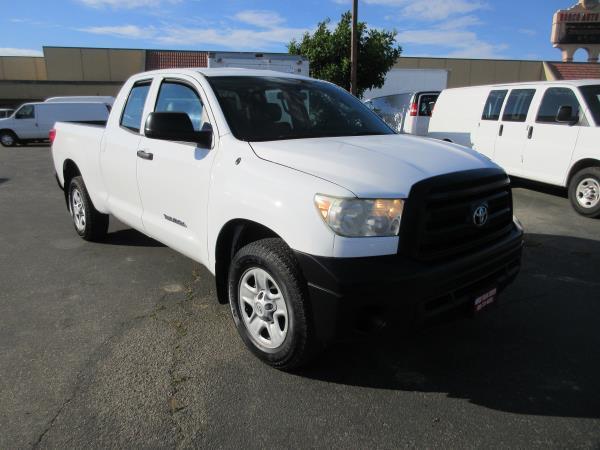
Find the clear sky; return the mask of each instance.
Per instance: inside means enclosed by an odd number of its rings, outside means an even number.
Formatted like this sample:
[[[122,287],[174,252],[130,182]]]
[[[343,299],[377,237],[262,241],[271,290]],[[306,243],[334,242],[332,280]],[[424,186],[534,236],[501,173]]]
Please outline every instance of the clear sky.
[[[0,19],[0,55],[15,54],[41,54],[42,46],[77,46],[170,49],[263,51],[286,51],[285,44],[293,37],[300,37],[304,31],[314,29],[317,23],[328,16],[335,22],[342,12],[350,8],[350,0],[67,0],[0,0],[3,13]],[[359,0],[359,17],[371,27],[394,29],[398,32],[397,41],[403,47],[405,56],[434,56],[558,60],[561,54],[549,43],[552,17],[555,10],[571,6],[574,0]],[[581,51],[575,56],[578,61],[586,56]]]

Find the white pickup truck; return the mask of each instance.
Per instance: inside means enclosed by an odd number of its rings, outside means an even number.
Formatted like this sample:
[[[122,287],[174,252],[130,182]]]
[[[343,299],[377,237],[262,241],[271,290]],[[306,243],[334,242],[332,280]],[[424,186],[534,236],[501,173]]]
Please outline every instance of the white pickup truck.
[[[513,215],[511,188],[506,174],[487,158],[471,150],[438,141],[398,135],[357,99],[333,84],[296,75],[239,69],[175,69],[138,74],[127,80],[116,100],[105,127],[59,122],[52,134],[54,166],[78,235],[87,240],[101,240],[108,230],[108,214],[206,266],[215,276],[219,302],[230,305],[235,325],[248,348],[269,365],[285,370],[299,367],[349,324],[368,320],[376,313],[391,321],[408,318],[419,320],[454,309],[479,310],[496,300],[497,294],[514,279],[520,268],[523,230]]]

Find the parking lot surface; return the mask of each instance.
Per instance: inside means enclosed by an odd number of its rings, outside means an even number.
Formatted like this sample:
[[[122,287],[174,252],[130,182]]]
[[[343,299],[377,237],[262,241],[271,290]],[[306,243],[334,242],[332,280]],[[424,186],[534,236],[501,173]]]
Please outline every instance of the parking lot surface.
[[[336,344],[310,368],[298,374],[284,374],[262,364],[245,349],[231,321],[229,309],[216,303],[212,276],[198,264],[113,220],[109,237],[104,243],[86,243],[76,235],[55,181],[49,147],[0,148],[0,448],[112,446],[161,447],[189,446],[224,447],[477,447],[600,447],[600,221],[581,218],[555,190],[515,188],[516,211],[527,231],[523,270],[515,284],[501,295],[499,305],[477,317],[442,322],[413,333],[399,333],[397,338],[370,337]]]

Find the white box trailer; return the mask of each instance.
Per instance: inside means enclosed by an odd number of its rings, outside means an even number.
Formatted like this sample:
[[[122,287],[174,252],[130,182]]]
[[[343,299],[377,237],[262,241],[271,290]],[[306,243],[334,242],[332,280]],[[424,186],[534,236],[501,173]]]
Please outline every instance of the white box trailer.
[[[272,70],[286,73],[290,73],[309,76],[309,60],[302,56],[277,53],[259,53],[237,52],[209,52],[208,57],[208,68],[236,68],[257,69]]]
[[[448,78],[448,70],[444,69],[392,69],[387,73],[384,85],[380,88],[372,89],[365,92],[363,96],[364,100],[403,93],[412,92],[441,91],[447,88]]]

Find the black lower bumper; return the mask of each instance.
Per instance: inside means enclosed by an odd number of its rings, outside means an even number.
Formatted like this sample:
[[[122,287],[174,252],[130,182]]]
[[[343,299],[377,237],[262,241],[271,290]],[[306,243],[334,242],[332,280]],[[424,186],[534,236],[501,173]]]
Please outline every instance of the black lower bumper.
[[[523,241],[523,232],[515,226],[512,232],[502,240],[481,251],[448,261],[432,263],[420,262],[398,255],[360,258],[338,258],[318,257],[296,251],[296,256],[308,284],[317,334],[322,340],[328,340],[352,322],[352,318],[368,309],[376,309],[384,312],[393,309],[402,309],[405,317],[413,321],[419,321],[458,307],[474,300],[475,296],[487,289],[498,288],[499,292],[514,279],[520,270]]]

